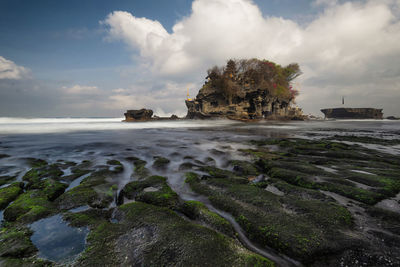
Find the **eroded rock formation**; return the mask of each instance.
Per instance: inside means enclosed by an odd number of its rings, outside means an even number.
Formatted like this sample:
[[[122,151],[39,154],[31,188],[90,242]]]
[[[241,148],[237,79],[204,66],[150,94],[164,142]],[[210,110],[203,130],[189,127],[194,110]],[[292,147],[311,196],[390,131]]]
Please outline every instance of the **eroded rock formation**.
[[[228,61],[226,67],[221,68],[215,67],[208,71],[207,80],[199,92],[195,99],[187,99],[186,104],[188,111],[186,118],[192,119],[199,118],[199,119],[220,117],[232,119],[246,120],[259,119],[303,119],[301,109],[292,107],[297,91],[292,89],[290,82],[301,73],[297,64],[291,64],[286,67],[282,67],[274,63],[264,60],[251,59],[251,60]]]
[[[128,110],[126,111],[128,112],[124,113],[125,117],[125,121],[129,122],[136,121],[146,121],[151,120],[153,113],[154,112],[150,109],[143,109],[145,108],[138,110]]]

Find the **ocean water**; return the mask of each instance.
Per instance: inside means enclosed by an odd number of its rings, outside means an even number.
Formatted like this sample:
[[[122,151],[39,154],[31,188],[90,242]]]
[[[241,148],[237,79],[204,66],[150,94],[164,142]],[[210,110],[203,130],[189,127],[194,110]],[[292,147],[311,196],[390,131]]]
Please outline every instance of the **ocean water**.
[[[336,135],[353,135],[374,137],[384,139],[400,139],[400,121],[379,120],[311,121],[277,122],[259,122],[249,123],[226,120],[189,120],[128,123],[122,122],[122,118],[36,118],[32,119],[16,118],[0,118],[0,156],[0,168],[0,176],[14,176],[16,180],[21,180],[23,175],[29,168],[25,158],[41,158],[52,164],[58,161],[69,161],[80,163],[84,160],[89,160],[98,166],[104,166],[108,160],[114,159],[120,161],[124,167],[124,171],[117,176],[119,191],[132,179],[133,165],[125,158],[134,156],[147,161],[147,167],[153,174],[167,176],[170,187],[186,200],[205,200],[192,192],[184,182],[185,170],[181,168],[183,163],[209,162],[211,157],[217,167],[229,169],[229,161],[233,159],[248,159],[239,150],[253,147],[248,141],[266,138],[288,138],[292,137],[312,139],[329,137]],[[86,231],[68,228],[62,221],[58,226],[71,232],[73,237],[79,239],[80,248],[76,250],[66,246],[64,242],[57,242],[56,236],[50,243],[40,235],[52,224],[52,220],[61,220],[56,216],[35,225],[36,233],[34,237],[40,246],[40,255],[46,258],[61,261],[73,259],[84,248],[82,244]],[[400,145],[387,146],[372,144],[360,144],[370,148],[400,156]],[[171,161],[166,170],[152,168],[155,156],[167,157]],[[70,184],[69,189],[80,184],[79,178]],[[279,256],[263,254],[279,262]],[[61,251],[65,254],[65,258],[54,258]],[[65,168],[64,175],[70,175],[70,170]],[[53,233],[59,231],[55,226]],[[59,248],[55,244],[61,244]]]
[[[79,163],[84,160],[89,160],[99,165],[104,164],[112,158],[121,161],[127,172],[131,171],[125,158],[131,156],[135,156],[147,161],[150,169],[155,156],[161,156],[171,159],[170,168],[162,173],[156,170],[151,170],[158,174],[169,175],[171,185],[177,189],[181,187],[181,179],[175,178],[182,173],[179,169],[180,164],[191,158],[204,162],[209,157],[214,158],[218,167],[224,167],[230,159],[243,159],[238,150],[251,147],[248,141],[253,139],[290,137],[307,138],[322,138],[337,135],[350,135],[367,136],[385,139],[400,139],[400,121],[380,120],[299,121],[291,122],[261,122],[247,123],[228,120],[197,120],[159,121],[130,123],[122,122],[122,118],[36,118],[32,119],[14,118],[0,118],[0,154],[5,154],[9,156],[0,158],[0,176],[16,176],[18,180],[29,169],[23,158],[40,158],[52,163],[60,160],[71,161]],[[370,148],[394,154],[400,154],[400,146],[386,146],[371,144],[361,144]],[[130,174],[126,172],[125,177],[121,177],[121,186],[130,180]]]

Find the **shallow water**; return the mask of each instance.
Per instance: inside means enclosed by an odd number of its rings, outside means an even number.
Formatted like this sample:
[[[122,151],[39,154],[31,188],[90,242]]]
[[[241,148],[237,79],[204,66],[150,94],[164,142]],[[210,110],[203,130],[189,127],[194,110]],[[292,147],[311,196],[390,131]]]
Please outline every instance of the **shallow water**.
[[[39,257],[47,259],[52,261],[66,263],[71,262],[84,250],[86,237],[89,231],[86,227],[75,228],[68,226],[66,222],[63,220],[61,215],[57,215],[40,220],[31,224],[30,227],[35,233],[31,236],[32,243],[39,249]]]

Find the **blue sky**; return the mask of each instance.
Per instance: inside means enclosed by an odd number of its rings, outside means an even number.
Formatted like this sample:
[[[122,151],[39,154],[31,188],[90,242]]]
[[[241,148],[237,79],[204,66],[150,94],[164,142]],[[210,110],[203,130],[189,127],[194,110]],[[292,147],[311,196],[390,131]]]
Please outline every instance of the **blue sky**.
[[[97,73],[109,68],[125,66],[131,66],[132,60],[126,53],[126,48],[123,43],[111,42],[104,41],[103,29],[99,23],[111,12],[117,10],[128,11],[138,17],[144,17],[154,20],[158,20],[169,32],[176,21],[190,14],[191,0],[160,0],[156,1],[120,0],[113,1],[95,0],[77,0],[63,1],[41,0],[37,1],[23,0],[0,0],[0,47],[1,55],[19,64],[30,68],[39,79],[58,79],[62,80],[69,79],[70,71],[80,81],[90,81],[94,78],[98,78]],[[280,0],[266,1],[260,0],[256,2],[265,15],[271,15],[297,19],[302,15],[310,15],[310,1],[298,0]]]
[[[318,108],[335,105],[332,96],[348,95],[355,105],[383,106],[391,114],[400,114],[390,99],[399,97],[397,87],[398,68],[381,69],[387,65],[391,67],[399,57],[398,49],[390,47],[392,40],[384,34],[390,30],[392,38],[398,37],[399,1],[334,1],[318,0],[314,1],[296,0],[196,0],[198,9],[192,9],[193,1],[185,0],[155,1],[101,1],[0,0],[0,56],[3,60],[0,64],[15,69],[14,76],[0,75],[0,116],[118,116],[127,108],[140,108],[145,106],[159,111],[160,115],[174,113],[184,114],[185,108],[183,102],[187,86],[193,96],[201,86],[207,68],[217,64],[222,64],[230,57],[261,57],[274,60],[281,64],[297,61],[303,69],[304,78],[299,81],[304,92],[299,98],[298,104],[307,112],[318,114]],[[354,48],[376,38],[389,38],[384,53],[374,53],[381,44],[366,49],[354,59]],[[156,49],[141,39],[140,34],[151,35],[154,31],[162,37],[162,45]],[[361,72],[359,76],[342,74],[343,65],[336,63],[341,60],[360,63],[354,65],[354,72]],[[383,84],[388,87],[386,94],[393,94],[376,102],[370,100],[378,94],[372,88]],[[350,26],[333,26],[346,19],[350,24],[354,22],[354,33],[360,32],[364,35],[350,38],[344,37]],[[258,18],[247,25],[255,35],[248,42],[240,39],[240,35],[246,35],[249,31],[246,24],[249,18]],[[334,76],[323,67],[326,61],[332,61],[332,71],[339,70]],[[322,104],[315,106],[315,90],[324,90],[318,101]],[[379,71],[361,66],[374,61]],[[326,43],[319,37],[325,35],[338,37]],[[308,50],[313,46],[322,50],[320,55],[316,55]],[[366,86],[356,86],[358,80],[371,79]],[[215,27],[204,24],[203,30],[201,20],[207,21],[214,20]],[[365,31],[359,27],[371,28],[371,25],[381,25],[373,31]],[[365,95],[365,101],[361,101],[355,97],[361,93]],[[233,27],[227,30],[224,25],[231,20]],[[239,41],[242,51],[231,47]],[[178,24],[183,26],[183,30],[172,30]],[[208,42],[200,40],[199,36],[212,39]],[[265,43],[267,48],[252,45]],[[120,25],[129,25],[122,30]],[[182,61],[190,65],[179,65]],[[126,11],[119,14],[113,11]],[[230,13],[224,13],[225,7]],[[271,35],[271,40],[264,35]],[[221,40],[213,40],[219,36]]]

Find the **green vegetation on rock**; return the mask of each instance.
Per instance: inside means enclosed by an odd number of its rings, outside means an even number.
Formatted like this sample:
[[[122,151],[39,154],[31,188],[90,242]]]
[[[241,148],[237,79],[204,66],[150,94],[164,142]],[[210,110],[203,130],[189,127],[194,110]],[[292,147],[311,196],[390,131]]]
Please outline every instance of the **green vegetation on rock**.
[[[32,222],[50,215],[56,211],[52,203],[53,202],[48,201],[47,197],[42,191],[38,190],[31,190],[22,194],[11,204],[4,210],[4,219],[7,221],[15,221],[27,223]]]
[[[147,203],[159,206],[169,207],[171,208],[176,206],[179,202],[178,195],[168,186],[166,178],[161,176],[151,176],[143,180],[130,182],[122,189],[121,195],[129,199],[133,199]]]
[[[117,223],[102,223],[88,235],[88,247],[78,261],[78,265],[128,265],[161,266],[169,265],[178,266],[196,266],[200,264],[204,266],[255,266],[275,266],[272,262],[240,247],[233,239],[209,229],[186,221],[169,209],[138,202],[119,206],[118,211],[123,219]]]
[[[23,183],[17,182],[16,182],[4,188],[1,188],[0,191],[0,210],[1,210],[7,207],[7,205],[18,197],[23,191]]]

